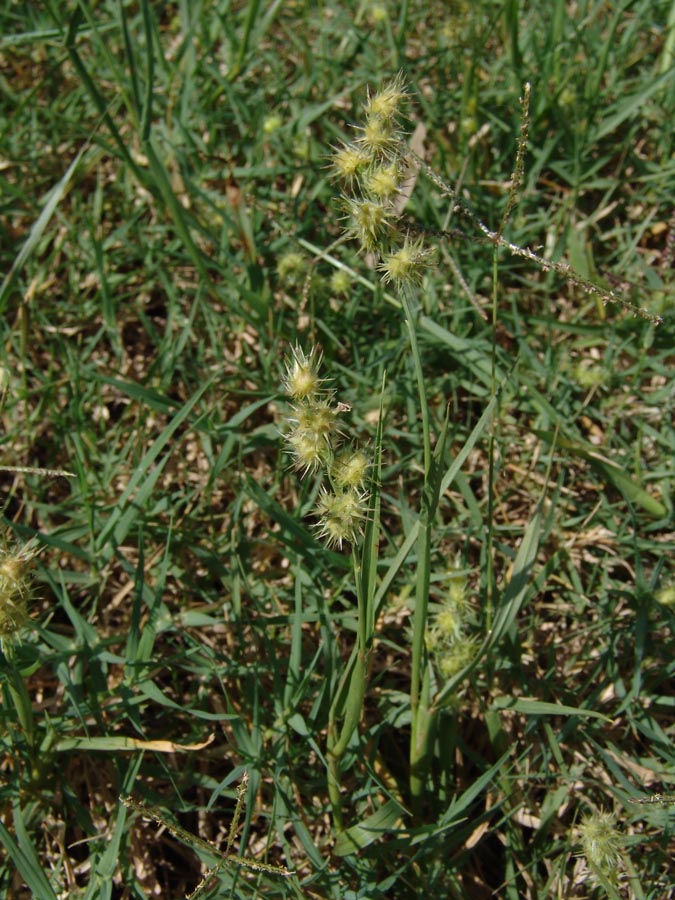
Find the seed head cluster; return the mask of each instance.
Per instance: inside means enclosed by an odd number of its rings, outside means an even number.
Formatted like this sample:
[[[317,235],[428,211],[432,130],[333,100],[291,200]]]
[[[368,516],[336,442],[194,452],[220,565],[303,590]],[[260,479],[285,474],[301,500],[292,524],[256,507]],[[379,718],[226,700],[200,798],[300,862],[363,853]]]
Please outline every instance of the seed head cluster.
[[[448,584],[447,594],[431,619],[429,628],[426,634],[426,645],[433,657],[439,674],[445,678],[450,678],[468,664],[476,654],[478,649],[475,640],[470,634],[473,616],[467,597],[467,577],[461,566],[460,560],[456,559],[447,572]]]
[[[29,620],[28,609],[30,578],[30,572],[32,561],[39,551],[37,543],[33,540],[21,546],[5,547],[0,548],[0,641],[10,638],[19,638],[21,630]]]
[[[400,225],[400,205],[406,180],[411,170],[411,161],[401,121],[401,111],[407,96],[403,81],[399,76],[368,97],[364,107],[364,122],[357,130],[357,135],[351,143],[344,143],[336,149],[332,161],[333,172],[344,188],[343,203],[347,220],[346,230],[360,245],[362,251],[375,256],[384,281],[400,288],[420,283],[426,270],[433,264],[433,250],[425,247],[421,239],[414,240]]]
[[[369,462],[362,450],[344,446],[344,434],[340,426],[340,416],[349,409],[345,404],[335,402],[335,392],[325,386],[325,381],[319,374],[322,357],[316,346],[307,354],[297,345],[287,359],[283,387],[292,404],[287,420],[286,443],[295,467],[303,476],[320,473],[325,476],[327,484],[322,487],[314,511],[317,519],[316,528],[319,537],[331,548],[341,548],[344,542],[354,543],[360,534],[368,512],[369,494],[365,487]]]
[[[585,815],[581,820],[577,829],[581,852],[592,869],[596,870],[612,882],[617,876],[626,842],[624,835],[618,830],[616,816],[611,812],[600,810]]]

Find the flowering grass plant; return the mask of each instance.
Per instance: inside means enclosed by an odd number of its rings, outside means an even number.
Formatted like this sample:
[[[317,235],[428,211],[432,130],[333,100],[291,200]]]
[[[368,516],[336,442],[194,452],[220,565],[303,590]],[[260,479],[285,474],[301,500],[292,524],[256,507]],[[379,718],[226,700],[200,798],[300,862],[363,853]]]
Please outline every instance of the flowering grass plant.
[[[184,897],[283,900],[445,900],[469,897],[667,900],[675,895],[671,789],[675,771],[672,317],[675,240],[673,145],[675,6],[671,0],[399,3],[78,3],[6,4],[0,11],[0,269],[0,479],[3,517],[0,533],[0,900],[140,900]]]

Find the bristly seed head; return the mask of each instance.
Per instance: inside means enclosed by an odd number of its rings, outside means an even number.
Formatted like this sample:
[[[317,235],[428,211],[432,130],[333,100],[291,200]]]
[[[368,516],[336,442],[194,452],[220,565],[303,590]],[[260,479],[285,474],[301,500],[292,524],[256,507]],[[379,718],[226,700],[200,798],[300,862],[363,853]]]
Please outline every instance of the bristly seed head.
[[[288,419],[296,425],[295,431],[320,438],[330,445],[332,436],[337,433],[337,417],[339,410],[331,405],[331,397],[327,396],[320,399],[314,399],[310,402],[304,402],[293,407],[293,416]]]
[[[365,111],[367,119],[377,119],[388,121],[395,119],[399,114],[401,105],[406,96],[406,92],[403,86],[403,78],[400,74],[374,94],[368,97],[365,106]]]
[[[421,282],[425,271],[431,265],[434,253],[433,249],[425,248],[422,240],[412,241],[406,237],[403,246],[391,253],[384,255],[377,268],[383,273],[382,276],[384,283],[394,282],[398,287],[408,284],[417,284]]]
[[[392,214],[391,208],[380,201],[349,199],[347,203],[347,209],[350,220],[350,231],[359,242],[364,251],[370,252],[382,249],[382,245],[386,243],[390,229],[390,222]]]
[[[363,487],[366,471],[369,465],[367,457],[361,451],[353,449],[339,450],[344,437],[339,427],[340,415],[351,408],[346,402],[336,402],[334,391],[322,389],[318,373],[321,357],[315,347],[308,356],[296,345],[287,363],[284,384],[285,392],[296,401],[292,407],[292,414],[285,417],[289,426],[284,434],[288,452],[292,455],[294,467],[304,475],[321,472],[331,482],[331,489],[322,488],[315,509],[318,520],[315,526],[319,536],[330,547],[341,548],[345,541],[354,542],[362,531],[362,524],[368,513],[369,494]]]
[[[613,877],[616,873],[621,857],[621,852],[625,845],[625,838],[616,827],[617,822],[615,814],[606,811],[595,811],[584,816],[578,826],[578,835],[582,852],[588,862],[606,877]]]
[[[368,493],[349,488],[334,493],[325,489],[320,494],[315,510],[318,520],[315,526],[321,539],[331,548],[337,547],[341,549],[344,541],[354,542],[361,530],[361,525],[367,514],[368,508]]]
[[[298,345],[291,352],[291,358],[286,360],[286,373],[283,380],[283,390],[290,397],[297,400],[303,400],[319,393],[321,388],[322,380],[319,376],[319,371],[322,355],[317,347],[313,347],[308,356]]]
[[[32,561],[39,552],[37,541],[33,539],[26,544],[10,549],[4,548],[0,549],[0,639],[11,637],[18,637],[19,632],[28,620],[28,600],[30,577],[30,569]]]
[[[336,456],[331,467],[331,479],[338,488],[361,488],[365,482],[366,474],[370,464],[366,455],[361,450],[344,450]]]
[[[352,285],[352,279],[348,272],[342,269],[338,269],[333,272],[330,281],[330,287],[333,292],[338,295],[347,295]]]
[[[308,261],[301,253],[294,251],[290,251],[278,259],[277,266],[277,273],[282,280],[291,284],[298,283],[306,274],[308,266]]]
[[[361,149],[353,144],[344,144],[334,152],[331,163],[335,176],[351,185],[367,165],[368,161],[367,157]]]
[[[378,200],[391,201],[400,192],[401,171],[401,167],[397,160],[394,162],[375,167],[364,178],[363,185],[365,192]]]
[[[374,163],[384,159],[392,159],[400,154],[403,144],[403,134],[395,125],[394,121],[378,118],[367,119],[364,126],[359,129],[360,133],[356,141],[368,162]]]
[[[316,472],[326,465],[330,457],[330,447],[322,434],[298,430],[290,433],[286,437],[294,463],[295,469],[301,472],[303,476]]]

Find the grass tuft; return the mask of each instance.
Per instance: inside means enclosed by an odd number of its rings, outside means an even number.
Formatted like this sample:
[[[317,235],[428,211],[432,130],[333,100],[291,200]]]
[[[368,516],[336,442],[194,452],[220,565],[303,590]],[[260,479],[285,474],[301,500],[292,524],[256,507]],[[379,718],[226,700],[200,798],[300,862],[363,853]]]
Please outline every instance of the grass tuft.
[[[1,522],[0,599],[0,900],[147,897],[408,898],[675,897],[673,866],[673,498],[674,14],[671,0],[393,4],[80,3],[5,4],[0,14]]]

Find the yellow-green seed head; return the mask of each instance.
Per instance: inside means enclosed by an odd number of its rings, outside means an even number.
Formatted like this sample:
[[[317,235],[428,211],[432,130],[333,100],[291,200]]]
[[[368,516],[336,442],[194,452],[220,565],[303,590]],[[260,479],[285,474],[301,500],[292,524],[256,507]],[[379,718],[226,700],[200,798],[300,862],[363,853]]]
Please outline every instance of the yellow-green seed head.
[[[610,374],[606,366],[583,362],[575,366],[573,370],[573,376],[580,388],[589,389],[599,388],[607,384],[610,378]]]
[[[585,815],[578,827],[578,834],[582,852],[589,864],[601,871],[606,876],[611,876],[616,873],[622,850],[625,844],[625,840],[622,834],[616,828],[616,816],[606,811],[598,811]]]
[[[335,176],[351,185],[367,164],[367,157],[359,147],[353,144],[343,144],[340,148],[336,150],[332,158],[332,166]]]
[[[291,352],[291,358],[286,360],[286,372],[283,382],[284,392],[290,397],[297,400],[303,400],[316,394],[320,391],[322,380],[319,376],[319,371],[322,355],[317,347],[313,347],[308,356],[297,345]]]
[[[370,120],[378,120],[390,122],[399,115],[402,102],[406,96],[401,75],[384,86],[376,93],[368,97],[365,107],[366,117]]]
[[[363,184],[365,192],[379,200],[390,201],[399,194],[400,186],[400,166],[395,161],[384,165],[378,166],[371,170],[364,179]]]
[[[306,163],[310,158],[311,154],[311,143],[309,133],[300,133],[295,136],[292,145],[292,151],[294,156],[299,160]]]
[[[266,117],[263,122],[263,133],[268,136],[273,134],[281,128],[283,124],[283,121],[280,115],[272,113]]]
[[[320,538],[326,542],[327,546],[341,548],[344,541],[353,542],[359,533],[368,510],[368,494],[354,489],[340,490],[334,493],[323,489],[320,495],[315,510],[318,520],[316,527]]]
[[[294,251],[290,251],[279,258],[277,262],[277,273],[281,279],[292,284],[296,284],[304,278],[307,270],[307,261],[303,254]]]
[[[558,97],[558,102],[561,107],[571,109],[577,105],[578,101],[576,94],[573,88],[566,86],[560,93]]]
[[[345,295],[349,293],[352,285],[352,280],[348,272],[341,269],[336,269],[333,273],[330,280],[330,287],[332,292],[337,295]]]
[[[466,603],[467,577],[466,573],[462,568],[459,556],[450,567],[448,575],[448,602],[460,611],[465,607]]]
[[[323,440],[330,444],[331,436],[335,434],[337,430],[336,418],[337,410],[331,406],[330,397],[321,399],[313,399],[309,402],[305,402],[294,407],[292,420],[296,425],[296,431],[305,433]]]
[[[365,158],[371,163],[384,159],[394,158],[402,150],[402,134],[395,126],[393,121],[376,117],[366,120],[365,125],[360,129],[360,133],[356,140]]]
[[[319,434],[299,430],[290,433],[286,438],[293,458],[294,467],[304,475],[318,471],[326,465],[330,455],[330,449],[323,436]]]
[[[363,486],[369,466],[369,460],[361,450],[346,450],[337,455],[333,463],[331,470],[332,479],[336,486],[343,488],[359,488]]]
[[[463,623],[459,612],[455,606],[448,604],[438,614],[436,618],[436,626],[439,632],[447,642],[453,642],[461,636],[463,627]]]
[[[478,650],[475,640],[464,638],[438,654],[437,663],[440,674],[445,678],[450,678],[470,663],[476,654]]]
[[[383,3],[371,3],[368,10],[370,21],[374,24],[380,24],[385,22],[390,17],[386,5]]]
[[[424,248],[422,240],[414,241],[406,238],[402,247],[391,253],[384,255],[378,267],[382,273],[382,278],[385,283],[393,282],[398,286],[421,283],[424,273],[432,263],[434,253],[432,249]]]
[[[478,131],[479,124],[476,116],[471,116],[467,115],[462,117],[460,120],[460,131],[463,137],[470,138],[474,136]]]
[[[656,591],[655,598],[657,602],[664,606],[675,607],[675,584],[671,584],[663,587]]]
[[[430,628],[425,631],[425,645],[428,652],[434,655],[440,648],[442,643],[442,639],[436,628]]]
[[[360,243],[362,248],[368,252],[379,249],[386,240],[390,228],[391,210],[382,201],[360,200],[348,200],[347,207],[350,219],[350,231]]]
[[[0,639],[17,636],[28,620],[28,602],[30,579],[30,570],[32,561],[39,551],[36,541],[32,540],[23,546],[0,550]]]
[[[26,597],[24,593],[9,586],[7,579],[0,574],[0,621],[0,639],[17,635],[25,625],[29,618]]]

